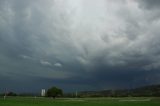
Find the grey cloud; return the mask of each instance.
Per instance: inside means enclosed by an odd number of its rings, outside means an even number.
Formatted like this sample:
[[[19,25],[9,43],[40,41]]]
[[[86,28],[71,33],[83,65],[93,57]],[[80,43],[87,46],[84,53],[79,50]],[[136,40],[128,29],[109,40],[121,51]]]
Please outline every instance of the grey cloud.
[[[144,10],[147,17],[145,18],[149,20],[147,21],[155,22],[159,20],[160,16],[159,8],[160,4],[160,1],[158,0],[135,0],[137,1],[140,8],[143,9],[143,12]]]
[[[140,6],[148,9],[154,9],[159,8],[160,4],[160,1],[158,0],[139,0],[141,4]]]
[[[19,76],[32,77],[34,80],[39,79],[44,79],[44,82],[55,80],[57,84],[60,83],[60,85],[64,87],[67,83],[73,86],[78,86],[92,88],[95,84],[99,83],[99,89],[106,88],[106,82],[112,87],[126,87],[133,83],[138,86],[144,83],[154,83],[153,79],[155,75],[159,75],[158,69],[159,65],[159,53],[160,49],[159,36],[160,33],[159,28],[160,24],[156,9],[147,10],[153,8],[158,8],[158,1],[152,2],[148,0],[135,1],[123,0],[116,1],[104,0],[98,1],[100,0],[67,0],[69,1],[61,0],[39,0],[35,1],[29,0],[25,1],[19,0],[14,0],[12,1],[7,0],[3,1],[0,1],[0,62],[0,72],[2,77],[11,77],[11,79],[15,77],[24,78]],[[147,16],[152,11],[154,16]],[[146,81],[145,78],[152,79],[151,81]],[[151,78],[148,78],[148,74],[151,74]],[[139,79],[135,79],[137,75]],[[155,73],[152,74],[153,69]]]
[[[40,63],[43,65],[48,66],[52,66],[52,64],[50,62],[42,60],[40,60]]]
[[[58,67],[62,67],[62,64],[60,63],[55,63],[54,66]]]

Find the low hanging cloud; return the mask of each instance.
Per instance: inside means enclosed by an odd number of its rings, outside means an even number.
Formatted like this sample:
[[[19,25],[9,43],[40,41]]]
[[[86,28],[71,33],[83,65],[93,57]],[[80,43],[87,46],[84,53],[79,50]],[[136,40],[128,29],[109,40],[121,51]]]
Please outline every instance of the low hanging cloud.
[[[21,76],[32,77],[36,79],[40,78],[44,78],[44,82],[50,80],[54,80],[60,78],[61,80],[57,81],[57,84],[62,84],[64,87],[63,79],[67,85],[68,84],[75,86],[77,85],[75,81],[79,82],[81,86],[86,86],[89,88],[95,85],[93,83],[99,83],[99,89],[106,88],[106,83],[109,83],[108,87],[127,87],[132,84],[136,86],[144,84],[150,84],[154,83],[153,77],[158,78],[160,74],[158,70],[159,66],[160,50],[160,33],[159,29],[160,25],[159,5],[159,0],[84,0],[35,0],[37,1],[29,0],[25,1],[19,0],[1,0],[0,4],[0,67],[1,77],[8,77],[13,78],[17,75]],[[88,83],[85,83],[87,79]]]
[[[40,63],[45,66],[52,66],[52,64],[50,62],[42,60],[40,60]]]
[[[153,1],[149,0],[138,0],[140,1],[136,0],[139,2],[140,2],[140,6],[145,8],[148,9],[158,9],[160,5],[160,1],[158,0],[151,0]]]
[[[55,63],[54,66],[58,67],[62,67],[62,64],[60,63]]]

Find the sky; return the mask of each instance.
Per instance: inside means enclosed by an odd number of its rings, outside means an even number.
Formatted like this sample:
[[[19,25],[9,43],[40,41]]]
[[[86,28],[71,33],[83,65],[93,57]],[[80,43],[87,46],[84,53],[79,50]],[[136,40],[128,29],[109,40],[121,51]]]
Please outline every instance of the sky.
[[[47,89],[52,86],[56,86],[68,91],[73,91],[115,89],[126,88],[133,88],[146,85],[159,84],[160,82],[160,23],[160,0],[0,0],[0,92],[3,92],[5,88],[18,92],[38,92],[43,88]]]

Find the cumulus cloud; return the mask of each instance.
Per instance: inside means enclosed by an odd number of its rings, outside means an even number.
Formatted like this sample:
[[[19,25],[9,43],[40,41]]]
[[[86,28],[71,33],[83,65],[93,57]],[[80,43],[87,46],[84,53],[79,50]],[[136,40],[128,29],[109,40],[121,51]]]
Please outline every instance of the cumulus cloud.
[[[159,39],[160,41],[159,30],[160,24],[158,7],[159,9],[159,0],[84,0],[39,0],[35,1],[29,0],[25,1],[17,0],[10,1],[10,0],[0,1],[0,66],[1,76],[5,77],[5,76],[24,75],[31,76],[35,78],[43,78],[47,80],[50,79],[56,79],[60,78],[64,79],[69,83],[74,85],[72,81],[79,77],[82,81],[86,82],[86,80],[93,86],[95,82],[103,82],[98,86],[101,88],[105,87],[106,82],[112,86],[130,86],[127,84],[136,83],[140,85],[145,83],[154,83],[154,81],[145,80],[149,73],[153,77],[160,73],[157,71],[159,66],[160,48]],[[135,82],[136,77],[138,77],[140,82],[138,83],[138,78]],[[151,73],[153,71],[158,73]]]
[[[43,65],[48,66],[52,66],[52,64],[50,62],[42,60],[40,60],[40,63]]]
[[[32,57],[25,55],[20,55],[21,58],[26,59],[34,59]]]
[[[62,64],[60,63],[55,63],[54,66],[58,67],[62,67]]]

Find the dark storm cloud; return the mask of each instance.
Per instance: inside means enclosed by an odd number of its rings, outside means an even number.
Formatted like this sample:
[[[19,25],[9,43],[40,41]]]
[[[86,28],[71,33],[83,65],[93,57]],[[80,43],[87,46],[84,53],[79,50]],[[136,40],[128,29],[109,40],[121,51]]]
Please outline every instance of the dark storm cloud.
[[[160,1],[158,0],[139,0],[141,4],[141,6],[146,8],[149,9],[155,9],[158,8],[156,9],[160,8],[159,5],[160,7]]]
[[[69,85],[76,89],[90,89],[97,85],[94,89],[123,88],[125,87],[138,86],[146,84],[159,83],[159,77],[160,73],[158,70],[160,67],[160,42],[159,29],[160,25],[158,8],[159,2],[158,0],[145,0],[136,1],[126,0],[118,0],[120,1],[112,0],[71,0],[36,0],[38,1],[28,0],[24,1],[20,0],[1,0],[0,3],[0,73],[2,87],[10,87],[7,83],[12,82],[11,87],[16,88],[16,82],[25,86],[23,83],[24,82],[28,83],[26,86],[30,86],[37,85],[32,89],[38,89],[44,86],[48,87],[55,84],[69,90]],[[30,81],[31,78],[34,82]]]
[[[154,23],[157,19],[158,21],[160,17],[159,7],[160,9],[160,1],[158,0],[137,0],[138,4],[139,2],[139,6],[142,10],[143,8],[143,12],[144,10],[147,17],[145,18],[149,20],[147,21],[152,21],[150,22],[154,21]]]

